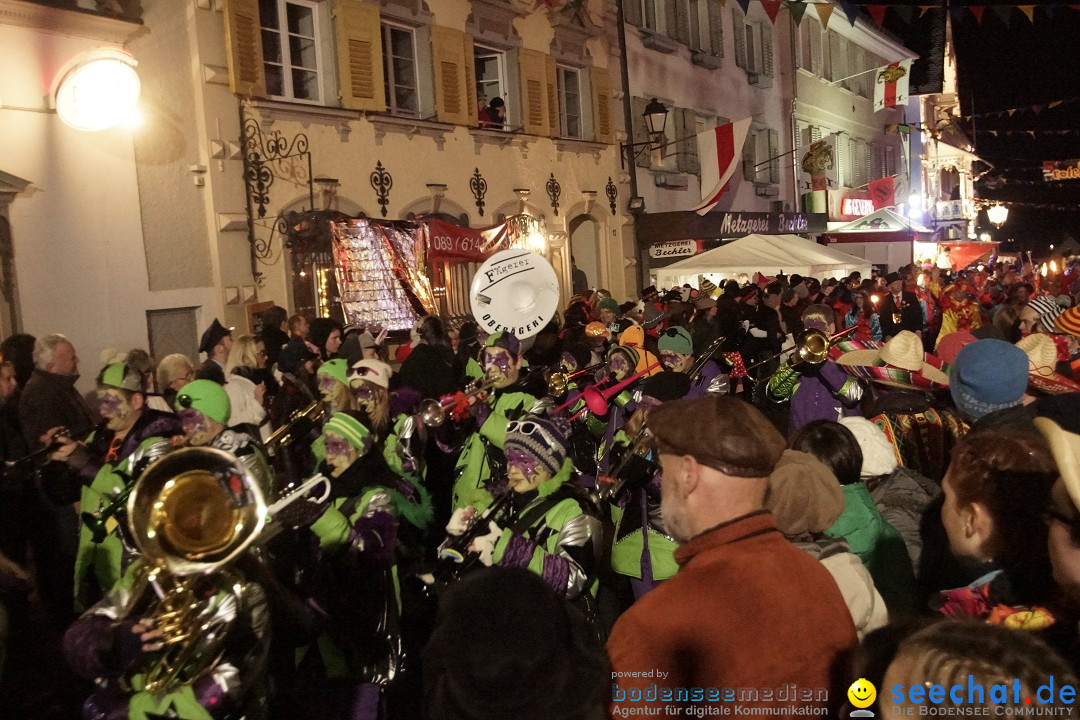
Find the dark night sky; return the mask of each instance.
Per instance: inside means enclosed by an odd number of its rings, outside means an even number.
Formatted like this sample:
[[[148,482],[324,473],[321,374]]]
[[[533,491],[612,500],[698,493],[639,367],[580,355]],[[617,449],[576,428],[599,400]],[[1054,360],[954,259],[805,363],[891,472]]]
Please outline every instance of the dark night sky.
[[[948,0],[949,5],[1013,5],[1007,26],[989,6],[980,25],[967,10],[952,26],[958,62],[959,86],[963,114],[984,113],[1080,97],[1080,11],[1069,9],[1066,4],[1024,0],[1037,5],[1032,24],[1016,6],[1017,0]],[[1080,159],[1080,101],[1036,114],[1029,111],[1002,118],[977,118],[964,126],[975,142],[976,153],[995,166],[977,185],[978,197],[1006,201],[1063,204],[1071,207],[1066,211],[1013,206],[1006,224],[996,232],[983,221],[999,241],[1014,238],[1021,247],[1039,254],[1068,233],[1080,240],[1080,180],[1046,183],[1042,182],[1041,161]],[[890,11],[887,28],[902,38],[926,32],[916,22],[904,24]],[[1073,130],[1069,135],[991,135],[989,131]],[[919,45],[918,36],[910,44]]]

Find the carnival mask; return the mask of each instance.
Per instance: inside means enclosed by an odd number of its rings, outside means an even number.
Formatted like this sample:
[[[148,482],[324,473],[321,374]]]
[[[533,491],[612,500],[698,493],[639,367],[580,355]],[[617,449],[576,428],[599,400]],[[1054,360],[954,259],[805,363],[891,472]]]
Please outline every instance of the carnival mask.
[[[515,492],[524,493],[537,489],[542,483],[550,479],[550,472],[533,456],[516,448],[510,448],[506,453],[508,486]]]

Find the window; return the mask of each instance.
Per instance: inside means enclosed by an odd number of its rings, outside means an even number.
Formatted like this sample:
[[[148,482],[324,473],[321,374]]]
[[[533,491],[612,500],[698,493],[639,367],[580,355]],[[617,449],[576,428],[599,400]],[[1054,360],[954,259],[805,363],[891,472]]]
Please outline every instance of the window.
[[[738,7],[734,7],[732,13],[737,65],[746,71],[748,82],[760,88],[770,88],[773,75],[772,38],[772,26],[761,22],[748,20]]]
[[[383,23],[382,27],[384,79],[385,96],[387,101],[387,109],[391,114],[414,116],[419,116],[419,99],[414,31],[409,28]]]
[[[665,2],[670,0],[633,0],[641,3],[642,23],[642,28],[661,34],[664,30]]]
[[[891,176],[897,174],[896,151],[895,147],[891,146],[885,146],[885,176]]]
[[[817,20],[805,17],[799,27],[799,42],[798,67],[809,71],[817,76],[823,76],[822,57],[822,38],[820,24]]]
[[[717,0],[684,0],[688,5],[688,15],[690,27],[689,47],[693,51],[699,51],[709,53],[714,53],[710,31],[710,23],[707,3]]]
[[[312,103],[322,103],[322,96],[319,74],[320,73],[317,4],[300,0],[259,0],[259,6],[263,53],[263,63],[267,92],[271,96]]]
[[[835,82],[841,80],[846,77],[846,53],[845,48],[846,42],[841,36],[830,30],[828,34],[829,42],[829,67],[828,80]]]
[[[558,66],[557,71],[558,97],[560,121],[560,129],[559,133],[562,137],[575,138],[583,138],[583,133],[580,74],[578,70]]]
[[[474,62],[476,89],[476,95],[478,102],[478,107],[486,106],[492,100],[497,97],[501,99],[506,103],[507,95],[505,61],[505,56],[503,52],[479,46],[474,48]]]
[[[766,126],[758,124],[753,124],[744,145],[743,152],[743,178],[755,183],[766,184],[777,184],[779,180],[779,140],[777,131],[770,129]]]

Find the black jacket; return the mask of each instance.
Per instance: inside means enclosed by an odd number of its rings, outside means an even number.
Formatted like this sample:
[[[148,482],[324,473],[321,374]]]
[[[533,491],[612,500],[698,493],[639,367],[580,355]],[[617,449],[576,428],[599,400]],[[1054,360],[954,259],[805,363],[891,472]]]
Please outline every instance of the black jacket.
[[[35,369],[22,392],[19,402],[19,418],[27,445],[32,448],[40,447],[39,437],[53,427],[62,426],[69,430],[72,438],[81,439],[88,435],[98,422],[95,414],[75,387],[78,376],[64,376]]]
[[[878,311],[883,336],[887,339],[904,330],[919,332],[923,330],[923,319],[921,305],[917,296],[913,292],[903,291],[901,295],[901,303],[898,308],[892,294],[885,295],[879,304]]]

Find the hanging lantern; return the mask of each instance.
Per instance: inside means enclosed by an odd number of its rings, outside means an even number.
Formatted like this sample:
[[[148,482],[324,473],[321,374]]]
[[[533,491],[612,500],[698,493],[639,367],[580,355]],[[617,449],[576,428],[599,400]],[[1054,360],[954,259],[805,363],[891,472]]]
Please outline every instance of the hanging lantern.
[[[1007,219],[1009,211],[1007,207],[1000,204],[998,204],[987,208],[987,216],[989,220],[995,227],[999,227],[1005,223]]]

